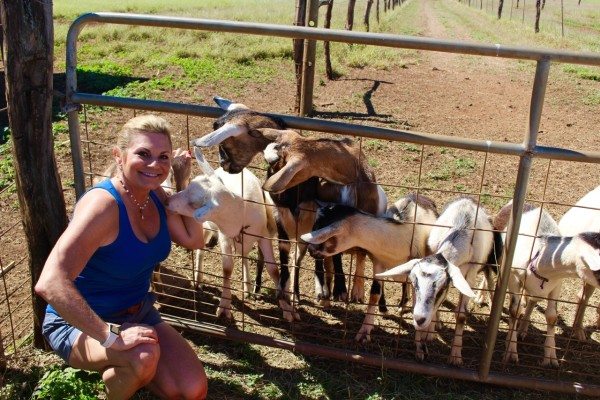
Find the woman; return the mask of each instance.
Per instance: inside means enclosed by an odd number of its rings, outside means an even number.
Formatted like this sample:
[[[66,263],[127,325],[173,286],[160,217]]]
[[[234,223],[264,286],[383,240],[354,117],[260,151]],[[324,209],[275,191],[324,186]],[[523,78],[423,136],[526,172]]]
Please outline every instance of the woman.
[[[160,397],[194,399],[206,397],[207,381],[203,367],[190,345],[176,330],[161,320],[160,315],[153,306],[154,298],[148,291],[153,267],[168,256],[172,241],[190,249],[201,248],[203,244],[202,226],[191,219],[167,212],[161,202],[166,196],[160,185],[167,177],[171,168],[172,148],[169,123],[153,114],[130,119],[121,130],[113,154],[118,168],[114,177],[104,181],[81,197],[76,206],[72,220],[49,255],[35,289],[49,304],[42,331],[54,350],[73,367],[101,372],[109,399],[123,399],[131,397],[139,388],[146,387]],[[187,164],[191,163],[191,156],[186,152]]]

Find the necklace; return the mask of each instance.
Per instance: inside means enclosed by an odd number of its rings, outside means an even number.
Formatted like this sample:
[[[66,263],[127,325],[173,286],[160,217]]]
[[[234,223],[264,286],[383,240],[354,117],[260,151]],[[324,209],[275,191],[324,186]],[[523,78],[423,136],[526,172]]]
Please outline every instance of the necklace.
[[[124,183],[122,179],[118,178],[125,191],[129,196],[137,207],[138,207],[142,221],[144,218],[143,213],[144,209],[148,206],[150,198],[149,194],[143,203],[144,204],[140,204],[127,187]]]

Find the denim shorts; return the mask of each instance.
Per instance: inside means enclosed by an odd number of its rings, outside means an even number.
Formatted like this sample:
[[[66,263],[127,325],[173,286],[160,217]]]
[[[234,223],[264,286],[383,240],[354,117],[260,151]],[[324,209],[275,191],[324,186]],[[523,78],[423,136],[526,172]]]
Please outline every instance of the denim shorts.
[[[51,312],[46,312],[42,328],[42,333],[54,351],[64,360],[68,363],[71,352],[77,338],[82,332],[69,324],[60,316]],[[124,312],[118,313],[104,318],[105,321],[116,324],[131,323],[139,323],[154,326],[162,322],[162,319],[158,310],[153,306],[157,298],[153,293],[149,292],[142,301],[139,310],[132,314]]]

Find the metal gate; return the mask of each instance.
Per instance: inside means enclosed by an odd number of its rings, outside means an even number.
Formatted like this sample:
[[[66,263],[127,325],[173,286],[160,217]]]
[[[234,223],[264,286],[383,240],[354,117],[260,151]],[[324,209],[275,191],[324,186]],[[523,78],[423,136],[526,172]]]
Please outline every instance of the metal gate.
[[[177,299],[183,301],[184,305],[165,304],[161,310],[166,319],[172,324],[220,337],[282,348],[305,353],[413,372],[507,386],[549,390],[568,393],[600,394],[600,377],[597,366],[600,344],[578,344],[573,338],[565,338],[560,369],[537,368],[536,364],[541,352],[539,343],[532,339],[535,356],[518,366],[507,366],[501,362],[506,327],[502,322],[511,262],[514,254],[521,212],[514,211],[508,231],[504,260],[489,310],[478,314],[468,333],[473,344],[465,346],[465,366],[458,368],[445,366],[442,357],[449,349],[440,342],[438,358],[435,354],[426,362],[415,362],[413,356],[413,330],[396,307],[390,313],[397,316],[380,323],[372,341],[378,345],[358,346],[353,341],[357,319],[362,316],[358,306],[346,303],[332,311],[324,312],[323,308],[308,300],[303,302],[303,321],[289,324],[281,319],[272,301],[256,306],[243,300],[233,306],[242,317],[237,327],[224,326],[210,317],[215,305],[193,290],[186,289]],[[482,163],[482,182],[488,162],[488,156],[499,155],[516,163],[513,198],[514,210],[520,210],[525,203],[533,160],[548,160],[548,172],[552,160],[592,163],[600,163],[600,152],[541,146],[536,144],[550,67],[554,63],[570,63],[600,66],[600,55],[471,43],[384,34],[364,33],[266,24],[112,13],[93,13],[80,16],[70,27],[67,40],[66,99],[77,198],[86,188],[86,177],[95,174],[92,170],[85,171],[80,132],[80,104],[180,114],[190,117],[219,117],[224,111],[214,107],[150,100],[107,96],[78,92],[76,79],[78,35],[87,24],[98,23],[162,27],[318,40],[526,60],[537,62],[530,102],[528,129],[522,143],[495,142],[424,133],[277,114],[291,128],[389,141],[420,146],[440,146],[476,153]],[[481,186],[471,194],[480,199],[486,195]],[[582,354],[592,355],[591,361],[581,361]],[[417,185],[415,189],[425,191],[432,189]],[[545,201],[542,195],[539,204],[557,204]],[[218,267],[213,278],[218,281]],[[310,87],[302,91],[311,95]],[[565,302],[571,309],[575,304]]]

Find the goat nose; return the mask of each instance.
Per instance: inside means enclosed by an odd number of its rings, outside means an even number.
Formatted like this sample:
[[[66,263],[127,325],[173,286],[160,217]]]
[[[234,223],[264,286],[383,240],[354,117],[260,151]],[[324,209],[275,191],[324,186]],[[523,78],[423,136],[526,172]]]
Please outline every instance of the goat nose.
[[[421,326],[425,323],[426,319],[425,317],[421,317],[419,318],[415,318],[415,323],[416,321],[417,326]]]

